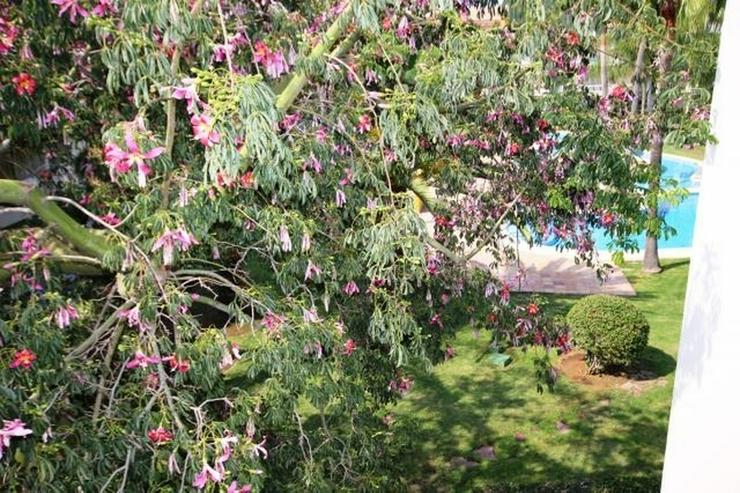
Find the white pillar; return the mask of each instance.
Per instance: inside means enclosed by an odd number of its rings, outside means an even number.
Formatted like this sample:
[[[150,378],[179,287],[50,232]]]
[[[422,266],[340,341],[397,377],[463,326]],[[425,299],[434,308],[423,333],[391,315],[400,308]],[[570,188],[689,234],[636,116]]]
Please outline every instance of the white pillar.
[[[678,359],[663,476],[662,491],[666,493],[740,492],[740,233],[739,213],[740,209],[740,0],[727,0],[711,113],[713,131],[720,143],[708,148],[702,178]]]

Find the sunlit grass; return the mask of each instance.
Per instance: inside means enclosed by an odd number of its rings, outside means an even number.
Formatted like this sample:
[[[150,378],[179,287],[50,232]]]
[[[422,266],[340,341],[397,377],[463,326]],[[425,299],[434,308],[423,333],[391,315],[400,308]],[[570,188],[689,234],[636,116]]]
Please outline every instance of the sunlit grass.
[[[645,313],[651,324],[650,348],[643,357],[645,366],[664,379],[663,385],[653,385],[637,396],[620,389],[595,392],[560,379],[553,393],[537,394],[530,354],[516,353],[514,362],[506,369],[495,368],[479,357],[487,347],[489,333],[483,332],[477,337],[470,328],[459,333],[455,345],[457,357],[436,367],[432,374],[418,374],[414,389],[395,411],[401,417],[417,420],[421,428],[408,459],[412,482],[425,490],[462,491],[483,491],[525,488],[552,482],[567,485],[568,491],[612,491],[589,486],[576,487],[572,485],[597,478],[608,484],[616,484],[626,477],[648,477],[653,488],[661,473],[688,265],[688,261],[669,261],[662,275],[643,275],[638,264],[627,264],[624,269],[639,295],[631,300]],[[469,469],[451,466],[450,460],[459,456],[475,461],[473,450],[483,445],[493,445],[497,458]],[[577,297],[547,296],[550,310],[565,312]],[[615,487],[614,491],[639,491],[637,482]],[[567,425],[567,430],[557,429],[559,420]]]

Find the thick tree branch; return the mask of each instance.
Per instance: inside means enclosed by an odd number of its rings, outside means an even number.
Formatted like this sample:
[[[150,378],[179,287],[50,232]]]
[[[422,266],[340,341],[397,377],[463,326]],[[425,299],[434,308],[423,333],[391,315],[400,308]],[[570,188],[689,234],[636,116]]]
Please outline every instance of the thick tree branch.
[[[82,226],[78,223],[56,204],[46,200],[42,192],[37,188],[28,185],[20,181],[0,179],[0,203],[28,207],[46,223],[56,229],[60,235],[82,253],[86,255],[101,259],[111,250],[112,246],[104,236]]]

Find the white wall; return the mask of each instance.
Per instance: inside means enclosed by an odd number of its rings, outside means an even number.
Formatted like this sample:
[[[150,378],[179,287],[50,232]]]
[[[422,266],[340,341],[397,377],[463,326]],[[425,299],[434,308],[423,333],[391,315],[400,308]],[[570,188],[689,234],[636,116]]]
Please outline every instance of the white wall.
[[[740,98],[740,0],[728,0],[722,33],[712,112],[713,131],[720,143],[709,148],[702,179],[680,345],[664,469],[662,491],[668,493],[684,492],[709,493],[740,492],[740,233]]]

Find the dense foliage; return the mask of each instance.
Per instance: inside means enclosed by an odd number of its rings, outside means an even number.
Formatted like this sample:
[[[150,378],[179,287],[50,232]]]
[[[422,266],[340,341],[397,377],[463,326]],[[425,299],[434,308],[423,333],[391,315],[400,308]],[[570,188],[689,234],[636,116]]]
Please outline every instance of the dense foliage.
[[[585,297],[576,302],[567,315],[567,321],[572,331],[574,342],[578,347],[585,351],[589,369],[593,372],[632,365],[638,358],[647,345],[650,329],[649,324],[643,313],[635,306],[625,299],[616,296],[599,294]]]
[[[628,235],[656,226],[644,206],[657,198],[641,185],[655,179],[656,171],[631,153],[636,141],[627,121],[628,93],[620,90],[601,100],[583,87],[596,33],[612,10],[602,2],[525,2],[528,7],[500,25],[484,29],[469,20],[469,2],[455,0],[253,2],[198,0],[24,0],[0,3],[1,155],[0,203],[29,209],[36,216],[3,232],[0,307],[0,484],[11,490],[173,490],[184,486],[210,490],[391,489],[405,479],[393,457],[408,450],[403,424],[384,419],[386,406],[411,388],[408,369],[451,358],[455,326],[465,317],[483,318],[497,343],[568,348],[568,334],[542,317],[536,303],[512,304],[509,283],[493,275],[496,266],[516,255],[508,233],[516,225],[533,244],[550,237],[604,274],[610,269],[593,252],[592,228],[606,227],[617,250],[635,248]],[[469,262],[479,251],[491,252],[493,269],[470,270]],[[433,215],[427,224],[417,212],[420,201]]]

